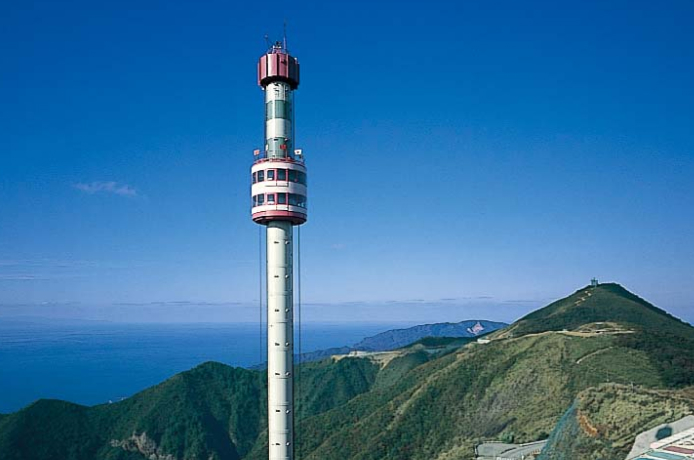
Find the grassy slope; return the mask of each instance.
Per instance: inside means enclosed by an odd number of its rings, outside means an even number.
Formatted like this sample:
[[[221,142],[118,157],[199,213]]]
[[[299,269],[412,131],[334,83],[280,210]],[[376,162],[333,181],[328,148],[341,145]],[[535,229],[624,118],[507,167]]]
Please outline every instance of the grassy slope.
[[[690,390],[681,391],[647,390],[636,387],[610,384],[582,391],[557,426],[539,460],[570,460],[579,458],[583,460],[623,460],[630,450],[636,434],[694,413],[694,393]]]
[[[619,284],[601,284],[597,289],[583,288],[571,296],[560,300],[519,320],[509,328],[492,334],[497,337],[521,336],[526,334],[566,329],[573,330],[583,324],[608,321],[622,324],[640,333],[620,336],[617,343],[622,347],[645,352],[653,362],[666,385],[676,387],[690,385],[694,385],[694,328],[628,291]],[[587,299],[579,305],[574,303],[582,297]],[[588,291],[592,295],[587,298]]]
[[[647,328],[652,331],[663,330],[680,335],[691,335],[691,327],[685,323],[628,291],[618,284],[606,283],[592,289],[587,287],[579,290],[567,298],[561,299],[520,319],[510,327],[501,332],[506,335],[520,336],[525,334],[566,329],[572,330],[584,324],[596,322],[607,321],[635,325],[640,328]],[[577,306],[576,301],[586,297],[585,293],[590,293],[591,297]]]
[[[489,344],[468,346],[455,353],[420,365],[384,386],[379,385],[345,405],[304,421],[305,432],[312,434],[299,439],[307,458],[404,459],[467,458],[472,455],[472,447],[478,440],[496,438],[524,442],[547,436],[580,391],[607,382],[638,385],[650,388],[676,385],[670,365],[663,365],[662,350],[670,350],[675,357],[688,353],[694,336],[692,328],[615,285],[602,285],[577,307],[576,302],[585,296],[583,290],[525,318],[512,327],[512,338],[496,340]],[[599,335],[579,337],[551,331],[579,328],[585,324],[601,321],[615,322],[637,332],[623,335]],[[680,383],[694,378],[694,372],[685,368],[679,372]],[[659,348],[649,347],[652,333],[660,342]],[[255,450],[248,458],[261,458]]]
[[[297,412],[299,417],[303,417],[318,414],[337,406],[344,404],[358,395],[368,391],[375,383],[378,373],[378,366],[368,360],[358,359],[343,359],[333,364],[329,359],[319,362],[307,363],[301,366],[296,383],[298,398]]]
[[[559,334],[546,334],[468,347],[451,354],[420,365],[403,375],[390,386],[363,394],[343,406],[303,421],[304,433],[311,433],[300,439],[303,451],[311,454],[305,458],[404,459],[468,458],[476,441],[484,439],[506,439],[525,442],[548,436],[579,390],[608,380],[652,386],[661,385],[656,370],[647,359],[632,359],[631,365],[614,370],[612,364],[623,360],[630,351],[615,348],[611,337],[578,338]],[[579,359],[601,349],[611,350],[577,363]],[[262,458],[254,451],[249,458]]]

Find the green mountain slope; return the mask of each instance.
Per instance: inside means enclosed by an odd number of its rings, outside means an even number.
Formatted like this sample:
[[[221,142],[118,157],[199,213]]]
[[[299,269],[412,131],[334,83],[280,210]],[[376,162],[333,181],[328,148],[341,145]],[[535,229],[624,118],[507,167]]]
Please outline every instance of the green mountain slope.
[[[448,355],[420,364],[392,381],[390,386],[379,386],[340,407],[302,421],[304,435],[298,440],[306,459],[346,458],[359,459],[444,459],[472,458],[475,442],[490,439],[525,442],[547,437],[580,391],[608,382],[652,388],[661,388],[679,384],[670,372],[672,363],[663,365],[663,350],[669,349],[674,357],[691,354],[694,329],[615,285],[602,285],[588,293],[584,289],[521,320],[506,331],[493,333],[489,344],[470,344]],[[677,375],[683,383],[691,381],[694,373],[684,367]],[[253,459],[261,459],[264,451],[258,446],[248,456]],[[660,348],[650,347],[652,333],[660,342]]]
[[[501,331],[496,334],[504,336],[517,336],[548,331],[571,330],[585,324],[600,322],[613,322],[632,325],[655,332],[661,330],[679,334],[690,334],[692,328],[685,323],[628,291],[620,285],[612,283],[604,283],[595,288],[586,287],[577,291],[570,296],[559,300],[518,320],[512,326]]]
[[[357,459],[362,460],[448,460],[473,458],[475,443],[490,440],[527,442],[552,436],[552,449],[578,453],[582,447],[561,440],[581,439],[571,435],[577,409],[599,424],[619,423],[599,421],[615,408],[626,420],[639,402],[626,404],[622,395],[611,398],[606,388],[631,388],[668,399],[668,389],[694,383],[694,329],[616,285],[602,285],[594,289],[585,288],[522,319],[507,329],[488,335],[489,343],[456,339],[424,339],[404,349],[328,359],[302,365],[297,377],[297,448],[301,460]],[[58,401],[40,401],[21,411],[0,418],[0,459],[130,460],[147,458],[157,460],[259,460],[267,457],[267,436],[265,428],[265,375],[261,373],[208,362],[119,403],[89,408]],[[623,451],[635,426],[609,432],[602,447],[602,460],[610,460]],[[682,413],[690,407],[683,403],[673,413],[663,409],[658,416],[640,419],[639,426],[658,422],[670,414]],[[589,413],[587,408],[603,408]]]
[[[238,459],[249,449],[258,433],[264,428],[263,411],[260,405],[263,379],[259,374],[214,363],[206,363],[188,372],[183,373],[117,404],[95,406],[90,408],[55,400],[42,400],[2,420],[0,428],[0,450],[7,459],[78,459],[97,458],[120,459],[157,455],[181,458],[186,454],[191,458]]]
[[[595,329],[604,328],[598,323],[615,323],[634,334],[621,334],[617,340],[619,346],[645,352],[657,368],[665,384],[669,386],[694,385],[694,336],[692,327],[646,301],[631,293],[618,284],[609,283],[600,285],[596,288],[585,287],[568,297],[551,304],[522,318],[507,329],[493,333],[492,337],[505,338],[549,331],[573,330],[587,324],[593,324]]]
[[[457,352],[415,367],[390,387],[374,389],[335,409],[302,421],[304,435],[300,440],[301,446],[309,454],[306,458],[402,459],[471,458],[475,442],[486,439],[504,439],[519,442],[533,441],[547,436],[572,402],[577,392],[607,380],[656,387],[662,385],[657,370],[646,357],[627,349],[616,347],[610,337],[577,337],[561,334],[546,334],[465,347]],[[248,458],[262,458],[262,453],[254,450]]]
[[[563,417],[552,434],[547,445],[538,460],[571,460],[579,458],[583,460],[624,459],[633,445],[635,435],[646,430],[681,418],[694,413],[694,392],[690,389],[683,391],[656,391],[614,384],[607,384],[596,388],[591,388],[580,393],[574,403]]]
[[[118,403],[87,407],[61,401],[41,400],[18,412],[0,419],[0,457],[4,460],[85,460],[102,459],[125,460],[151,458],[158,460],[188,459],[233,460],[243,458],[266,427],[266,379],[264,373],[208,362]],[[304,395],[312,394],[310,398],[302,397],[299,406],[311,415],[332,408],[369,389],[375,378],[376,365],[364,360],[346,360],[339,365],[313,363],[310,369],[301,370],[302,382],[315,387],[317,381],[326,382],[318,402],[307,386],[300,391]]]

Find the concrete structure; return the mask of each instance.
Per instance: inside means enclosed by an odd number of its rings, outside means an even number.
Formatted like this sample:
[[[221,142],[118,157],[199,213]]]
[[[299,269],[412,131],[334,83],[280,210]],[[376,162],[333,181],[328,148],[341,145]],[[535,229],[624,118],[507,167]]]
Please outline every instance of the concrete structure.
[[[258,83],[265,93],[265,145],[263,150],[254,151],[255,158],[251,170],[252,219],[257,223],[267,226],[267,265],[268,415],[269,460],[292,460],[294,456],[294,409],[293,360],[294,348],[293,307],[293,226],[305,223],[307,218],[306,203],[307,192],[306,171],[301,150],[294,149],[294,103],[293,92],[299,86],[299,64],[297,59],[288,54],[285,43],[276,42],[258,61]]]
[[[628,460],[687,460],[694,459],[694,416],[690,415],[671,423],[660,425],[637,436],[634,445],[626,458]]]
[[[547,440],[540,441],[523,444],[511,444],[499,442],[489,442],[478,445],[475,449],[476,453],[476,460],[531,460],[537,457],[546,444]]]

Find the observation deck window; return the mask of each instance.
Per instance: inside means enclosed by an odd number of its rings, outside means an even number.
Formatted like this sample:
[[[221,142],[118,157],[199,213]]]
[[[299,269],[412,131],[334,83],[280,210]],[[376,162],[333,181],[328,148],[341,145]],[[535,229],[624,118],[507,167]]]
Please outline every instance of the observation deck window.
[[[287,179],[287,170],[285,169],[279,169],[277,172],[277,180],[280,181],[286,181]]]
[[[307,201],[306,196],[300,194],[286,193],[274,193],[270,194],[261,194],[252,196],[253,206],[274,205],[285,205],[296,206],[305,208]]]
[[[301,207],[306,207],[306,197],[302,195],[298,194],[289,194],[289,205]]]
[[[288,175],[289,173],[289,181],[293,182],[297,182],[298,180],[298,171],[294,170],[289,170]]]
[[[267,180],[270,181],[274,181],[275,179],[275,170],[267,170]]]
[[[257,172],[257,182],[263,182],[264,180],[264,171],[261,170]]]

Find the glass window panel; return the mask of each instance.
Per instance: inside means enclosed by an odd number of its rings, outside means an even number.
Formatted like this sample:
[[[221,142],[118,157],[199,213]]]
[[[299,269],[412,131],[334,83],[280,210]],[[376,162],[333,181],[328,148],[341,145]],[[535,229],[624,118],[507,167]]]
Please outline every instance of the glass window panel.
[[[275,195],[273,194],[268,194],[267,197],[267,204],[275,204]]]
[[[258,204],[259,206],[264,204],[264,198],[265,198],[264,194],[260,194],[259,196],[258,194]]]
[[[264,171],[258,171],[257,174],[257,181],[259,182],[263,182],[264,180]]]
[[[280,118],[289,119],[291,116],[291,105],[288,101],[278,100],[273,100],[266,103],[266,121],[275,118]]]
[[[278,178],[278,180],[282,181],[286,181],[287,177],[287,170],[283,169],[279,169],[277,172]]]
[[[278,204],[286,204],[287,200],[286,194],[284,193],[279,193],[278,195],[277,193],[277,198]]]
[[[267,179],[268,181],[272,181],[275,180],[275,170],[267,170]]]
[[[294,182],[298,181],[297,180],[298,175],[296,170],[289,170],[289,181]]]
[[[256,173],[252,173],[252,182],[253,184],[256,183],[256,179],[257,179]]]

